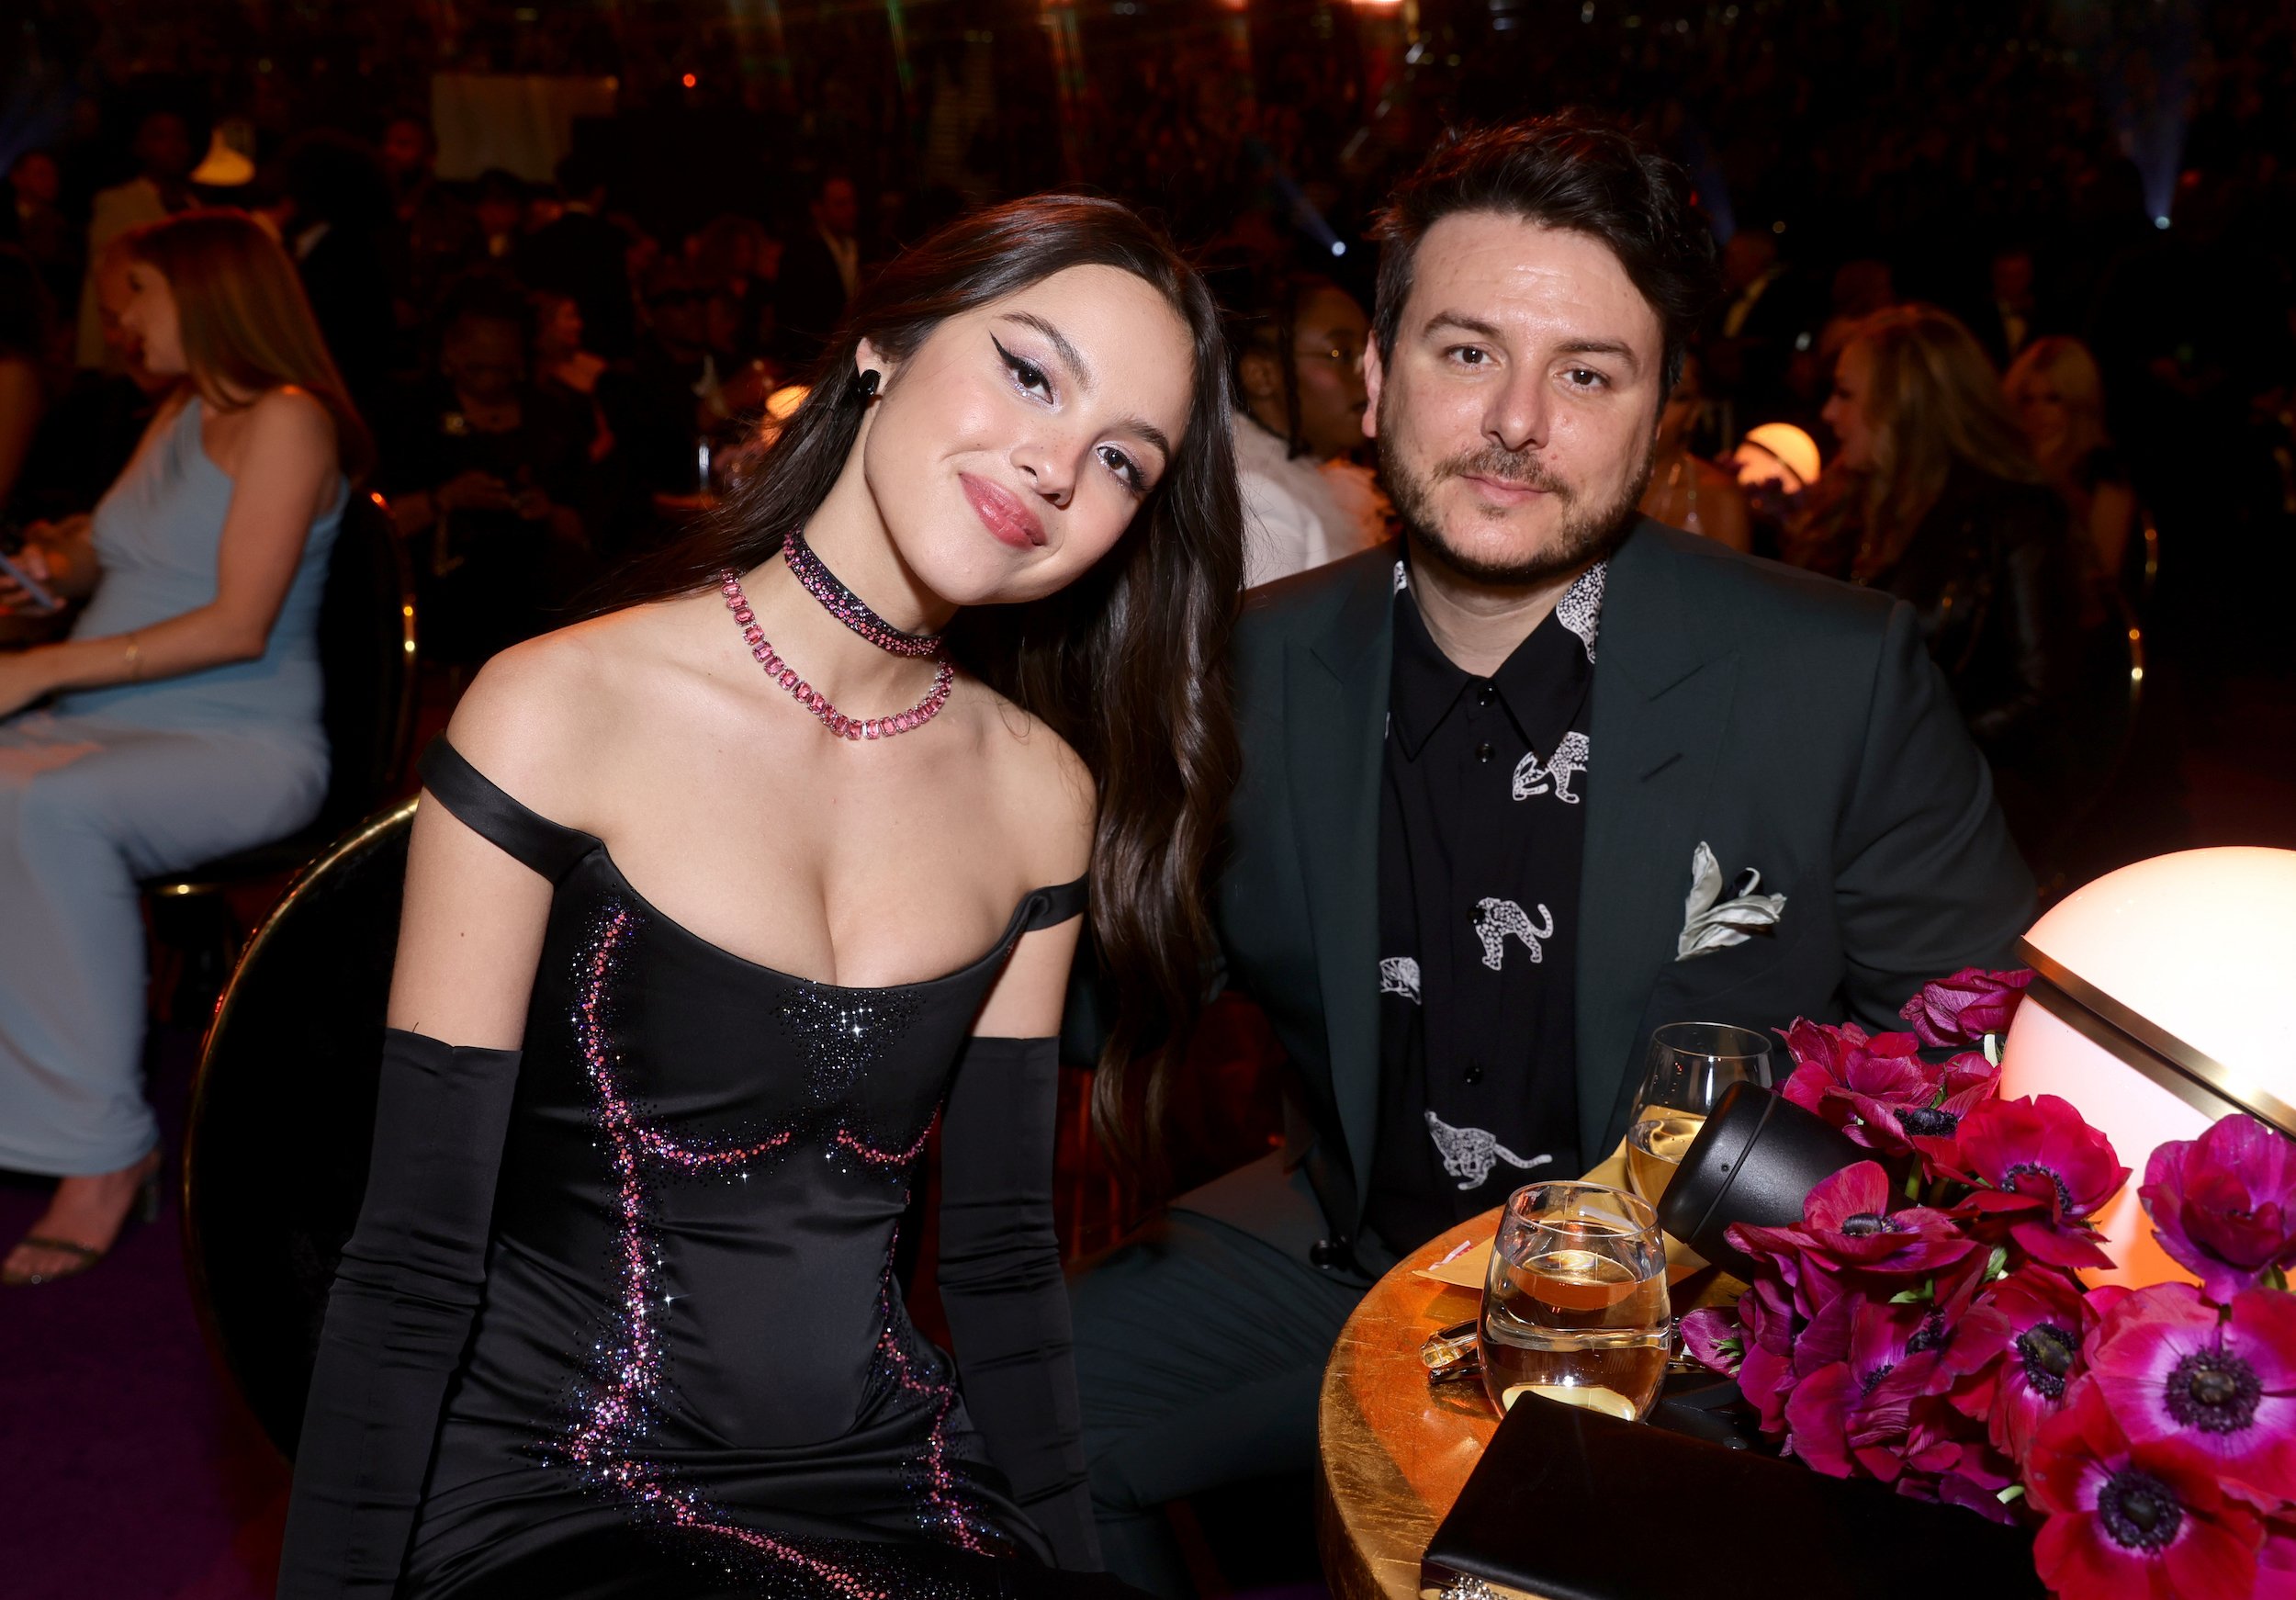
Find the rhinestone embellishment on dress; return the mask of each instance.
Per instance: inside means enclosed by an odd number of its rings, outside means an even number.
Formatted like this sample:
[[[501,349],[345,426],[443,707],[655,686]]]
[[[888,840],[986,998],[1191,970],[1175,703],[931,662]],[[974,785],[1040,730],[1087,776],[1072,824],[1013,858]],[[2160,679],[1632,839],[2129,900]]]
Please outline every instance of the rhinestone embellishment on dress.
[[[649,1124],[621,1078],[613,991],[625,949],[641,922],[629,908],[609,904],[577,958],[577,997],[569,1020],[613,1169],[618,1214],[614,1237],[615,1316],[592,1350],[568,1423],[543,1450],[658,1527],[729,1541],[711,1548],[713,1565],[732,1550],[754,1566],[762,1593],[778,1596],[833,1596],[837,1600],[921,1600],[940,1586],[903,1572],[864,1544],[781,1535],[745,1526],[645,1453],[667,1392],[665,1324],[672,1301],[663,1283],[664,1258],[655,1223],[655,1190],[661,1177],[678,1173],[747,1177],[753,1164],[782,1155],[799,1138],[795,1128],[723,1145],[691,1144]],[[837,1049],[856,1073],[906,1024],[911,1013],[895,1004],[866,1018],[848,1017]],[[882,1170],[903,1168],[924,1145],[924,1134],[909,1151],[880,1150],[830,1121],[827,1142]],[[919,1522],[969,1550],[981,1548],[933,1493],[934,1484],[922,1484],[919,1496]],[[929,1460],[939,1462],[940,1431],[937,1422]]]

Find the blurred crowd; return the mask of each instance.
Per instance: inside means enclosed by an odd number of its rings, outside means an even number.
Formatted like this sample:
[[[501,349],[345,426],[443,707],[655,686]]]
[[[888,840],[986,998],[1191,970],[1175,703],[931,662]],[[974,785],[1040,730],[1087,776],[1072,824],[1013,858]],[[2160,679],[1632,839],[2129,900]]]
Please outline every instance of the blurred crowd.
[[[97,18],[40,6],[0,215],[0,506],[18,524],[86,511],[107,488],[174,379],[152,376],[117,315],[128,294],[121,234],[197,203],[245,208],[287,246],[348,391],[379,443],[373,475],[418,574],[426,658],[459,669],[548,624],[595,575],[703,511],[801,391],[809,361],[874,265],[968,205],[1059,184],[1086,184],[1157,209],[1207,265],[1231,312],[1255,581],[1347,553],[1387,527],[1360,429],[1370,219],[1389,181],[1449,124],[1585,103],[1639,123],[1690,169],[1719,244],[1725,290],[1663,423],[1646,510],[1712,538],[1898,593],[1915,604],[2017,811],[2064,817],[2068,786],[2092,797],[2132,757],[2147,648],[2170,636],[2195,682],[2260,660],[2296,518],[2296,28],[2286,6],[2019,0],[1993,7],[1507,0],[1399,9],[1271,0],[1245,10],[1119,3],[1037,14],[951,4],[909,13],[662,7],[650,19],[501,7],[303,7],[290,15],[128,5]],[[551,175],[441,175],[429,85],[437,73],[590,74],[612,85],[613,115],[579,119]]]

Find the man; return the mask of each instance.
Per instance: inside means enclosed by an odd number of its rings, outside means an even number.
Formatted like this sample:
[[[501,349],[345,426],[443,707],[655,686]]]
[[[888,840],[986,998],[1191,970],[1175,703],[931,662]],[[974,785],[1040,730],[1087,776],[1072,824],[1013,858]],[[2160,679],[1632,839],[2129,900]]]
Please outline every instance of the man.
[[[1355,298],[1331,280],[1311,275],[1289,275],[1278,280],[1237,352],[1235,445],[1245,514],[1245,584],[1250,588],[1322,565],[1384,538],[1386,508],[1367,472],[1346,458],[1364,438],[1363,417],[1368,402],[1362,372],[1369,323]]]
[[[1710,388],[1727,409],[1725,436],[1734,438],[1750,426],[1789,416],[1794,397],[1787,379],[1797,354],[1806,354],[1820,321],[1817,308],[1780,256],[1775,236],[1765,227],[1742,229],[1731,236],[1721,255],[1722,293],[1713,310],[1704,350]]]
[[[775,287],[776,355],[787,366],[801,370],[817,356],[858,293],[861,280],[860,210],[856,189],[849,176],[834,172],[818,175],[808,197],[808,228],[786,244]]]
[[[2032,911],[2032,885],[1995,810],[1987,774],[1903,605],[1750,558],[1637,517],[1661,409],[1705,300],[1711,250],[1673,165],[1599,124],[1559,118],[1469,135],[1439,152],[1400,189],[1380,225],[1384,250],[1367,375],[1373,434],[1406,538],[1263,591],[1248,609],[1235,655],[1245,767],[1217,907],[1231,981],[1264,1007],[1289,1059],[1287,1149],[1198,1191],[1079,1278],[1074,1289],[1086,1453],[1109,1567],[1143,1588],[1187,1594],[1158,1514],[1164,1500],[1313,1463],[1316,1383],[1338,1326],[1376,1274],[1438,1232],[1496,1203],[1529,1175],[1576,1176],[1616,1148],[1651,1031],[1693,1018],[1781,1029],[1799,1015],[1882,1024],[1921,982],[1971,963],[2003,962]],[[1767,925],[1742,933],[1700,915],[1726,897]]]

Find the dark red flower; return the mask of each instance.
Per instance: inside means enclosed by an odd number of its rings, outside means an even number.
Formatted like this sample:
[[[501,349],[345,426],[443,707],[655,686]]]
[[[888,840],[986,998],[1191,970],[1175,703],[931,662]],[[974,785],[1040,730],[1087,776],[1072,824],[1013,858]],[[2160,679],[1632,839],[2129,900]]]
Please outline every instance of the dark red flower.
[[[2267,1519],[2253,1600],[2296,1600],[2296,1523],[2283,1515]]]
[[[1742,1366],[1747,1340],[1734,1309],[1727,1307],[1703,1307],[1685,1313],[1679,1321],[1684,1353],[1709,1369],[1734,1378]]]
[[[2085,1352],[2094,1381],[2128,1437],[2139,1443],[2175,1441],[2193,1449],[2220,1475],[2277,1500],[2296,1499],[2296,1296],[2275,1290],[2249,1290],[2234,1297],[2225,1318],[2190,1284],[2167,1282],[2138,1290],[2122,1299],[2102,1321]]]
[[[2198,1276],[2211,1298],[2222,1302],[2253,1283],[2266,1268],[2296,1266],[2296,1143],[2252,1117],[2238,1113],[2220,1120],[2195,1140],[2163,1143],[2153,1153],[2138,1194],[2165,1251]]]
[[[1950,1447],[1935,1462],[1922,1462],[1909,1448],[1916,1407],[1936,1369],[1942,1342],[1938,1313],[1930,1304],[1881,1302],[1860,1294],[1843,1294],[1829,1304],[1797,1338],[1794,1358],[1796,1379],[1784,1404],[1790,1448],[1814,1469],[1837,1477],[1865,1475],[1893,1482],[1910,1467],[1944,1463],[1959,1455],[1941,1435],[1923,1441]]]
[[[2076,1383],[2064,1410],[2043,1425],[2033,1445],[2027,1482],[2032,1501],[2049,1516],[2035,1543],[2035,1562],[2042,1579],[2057,1594],[2097,1600],[2246,1600],[2257,1577],[2261,1528],[2256,1514],[2220,1487],[2206,1459],[2175,1440],[2133,1441],[2125,1436],[2092,1380]]]
[[[1985,1035],[2004,1033],[2034,974],[2029,969],[1993,973],[1972,967],[1924,986],[1900,1011],[1925,1046],[1948,1048],[1977,1045]]]
[[[1874,1127],[1875,1137],[1870,1143],[1874,1148],[1910,1149],[1920,1156],[1926,1177],[1952,1176],[1963,1166],[1958,1140],[1961,1124],[1976,1107],[1998,1096],[2000,1069],[1979,1053],[1966,1052],[1953,1057],[1934,1071],[1937,1086],[1930,1103],[1906,1109],[1860,1103],[1860,1115]]]
[[[2112,1266],[2086,1221],[2113,1198],[2128,1177],[2104,1134],[2085,1122],[2069,1103],[2045,1094],[2035,1099],[1986,1100],[1967,1116],[1958,1132],[1959,1176],[1980,1186],[1954,1209],[1955,1215],[1974,1222],[1982,1238],[2004,1232],[2036,1260],[2062,1267]]]
[[[2028,1267],[1994,1281],[1978,1294],[1941,1365],[1952,1379],[1951,1400],[1963,1414],[1984,1422],[1991,1443],[2020,1464],[2026,1460],[2037,1427],[2062,1408],[2067,1390],[2081,1372],[2081,1345],[2096,1321],[2083,1296],[2064,1272],[2042,1267]]]
[[[1759,1274],[1735,1309],[1743,1338],[1743,1353],[1737,1375],[1741,1392],[1757,1410],[1763,1431],[1774,1437],[1785,1432],[1784,1404],[1795,1380],[1794,1354],[1796,1338],[1806,1322],[1795,1311],[1791,1294],[1773,1274]]]
[[[1947,1212],[1921,1206],[1890,1211],[1891,1186],[1884,1167],[1871,1161],[1857,1163],[1822,1180],[1806,1199],[1802,1223],[1780,1230],[1743,1226],[1736,1231],[1758,1253],[1782,1258],[1794,1256],[1825,1271],[1852,1269],[1890,1274],[1927,1274],[1964,1258],[1978,1246]]]
[[[1889,1122],[1878,1141],[1873,1132],[1877,1108],[1893,1110],[1928,1105],[1935,1099],[1935,1076],[1917,1054],[1920,1044],[1912,1033],[1888,1033],[1870,1038],[1854,1024],[1829,1026],[1801,1020],[1785,1031],[1784,1038],[1797,1065],[1780,1091],[1784,1098],[1825,1118],[1860,1143],[1895,1154],[1907,1148]]]

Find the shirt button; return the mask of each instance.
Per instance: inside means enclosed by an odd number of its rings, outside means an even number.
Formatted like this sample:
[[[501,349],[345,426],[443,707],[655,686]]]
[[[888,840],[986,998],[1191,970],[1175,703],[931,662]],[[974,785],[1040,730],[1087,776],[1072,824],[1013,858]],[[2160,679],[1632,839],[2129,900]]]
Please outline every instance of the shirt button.
[[[1492,760],[1494,752],[1492,745],[1488,742],[1482,742],[1476,747],[1474,754],[1478,761],[1486,763]]]
[[[1481,1081],[1484,1075],[1484,1068],[1480,1064],[1468,1065],[1463,1072],[1464,1081],[1470,1086],[1478,1085]]]
[[[1496,690],[1492,684],[1484,683],[1476,690],[1476,704],[1480,706],[1488,706],[1493,703],[1496,698]]]

